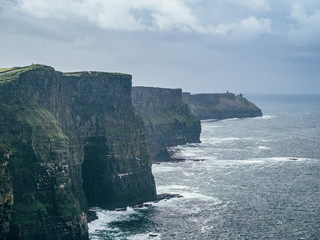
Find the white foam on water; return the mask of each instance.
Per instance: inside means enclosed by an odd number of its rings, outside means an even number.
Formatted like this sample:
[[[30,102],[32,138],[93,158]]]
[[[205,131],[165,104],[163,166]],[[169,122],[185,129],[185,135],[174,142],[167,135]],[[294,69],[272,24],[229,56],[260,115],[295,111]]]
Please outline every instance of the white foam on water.
[[[131,240],[151,240],[149,239],[157,240],[161,240],[161,234],[159,233],[149,232],[151,233],[143,234],[137,234],[135,235],[127,236],[126,239]]]
[[[278,116],[270,115],[264,115],[264,116],[253,118],[256,119],[262,119],[266,120],[275,118]]]
[[[234,160],[230,162],[233,162],[243,164],[264,164],[265,162],[265,160],[261,159],[249,159],[247,160]]]
[[[234,137],[219,138],[215,137],[212,137],[208,138],[204,138],[201,140],[205,143],[209,142],[210,143],[219,143],[230,142],[242,140],[240,139],[242,138]]]
[[[202,127],[202,130],[206,130],[214,128],[222,128],[222,126],[220,125],[210,125],[206,124],[206,125]]]
[[[262,162],[283,162],[288,161],[295,162],[308,161],[313,160],[315,159],[307,158],[291,157],[268,157],[270,158],[266,157],[268,158],[258,158],[250,159],[251,162],[261,161]]]
[[[215,119],[207,119],[205,120],[201,120],[201,122],[206,123],[216,122],[219,120]]]
[[[240,118],[227,118],[229,119],[224,119],[219,121],[226,122],[238,120],[240,120]]]
[[[177,166],[178,165],[172,166],[168,166],[168,163],[163,163],[159,164],[156,164],[152,165],[152,172],[154,173],[169,172],[180,171],[182,170],[181,167]]]
[[[191,177],[195,175],[194,173],[186,171],[181,172],[184,173],[182,174],[188,177]]]
[[[210,196],[195,192],[181,192],[183,193],[179,193],[186,199],[197,199],[205,201],[210,201],[214,203],[215,204],[222,204],[222,201],[214,197]]]
[[[109,224],[116,221],[123,221],[131,219],[133,214],[139,214],[131,207],[127,207],[127,211],[114,211],[106,210],[99,208],[95,207],[97,208],[92,208],[89,210],[95,211],[98,218],[98,219],[95,220],[89,223],[88,222],[88,226],[89,234],[93,236],[92,237],[91,239],[95,239],[95,236],[93,235],[98,234],[102,231],[118,232],[121,230],[115,227],[110,227]],[[100,239],[101,238],[96,238],[96,239]]]
[[[291,162],[300,161],[304,161],[313,160],[309,158],[305,158],[291,157],[273,157],[271,158],[270,159],[270,160],[275,161],[293,161]]]
[[[270,147],[262,146],[257,147],[262,150],[271,150],[271,148]]]
[[[192,188],[190,186],[176,185],[166,185],[164,186],[157,186],[157,190],[158,194],[161,193],[179,193],[180,195],[181,190],[188,190]]]

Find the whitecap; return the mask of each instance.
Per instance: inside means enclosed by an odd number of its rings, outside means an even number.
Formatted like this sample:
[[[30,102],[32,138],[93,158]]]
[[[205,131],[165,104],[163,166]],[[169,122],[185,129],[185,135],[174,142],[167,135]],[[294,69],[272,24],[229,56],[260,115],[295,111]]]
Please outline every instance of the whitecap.
[[[206,120],[201,120],[201,122],[206,123],[216,122],[219,120],[215,119],[204,119]]]
[[[241,140],[241,138],[235,137],[230,137],[222,138],[213,137],[205,139],[207,141],[205,142],[218,143],[223,142],[236,141]]]
[[[297,161],[307,161],[312,160],[311,158],[307,158],[291,157],[275,157],[271,158],[271,160],[276,161],[294,161],[292,162]]]
[[[231,161],[233,162],[243,164],[262,164],[266,162],[262,159],[249,159],[247,160],[241,160]]]
[[[262,146],[257,147],[262,150],[271,150],[271,148],[270,147]]]
[[[299,161],[306,161],[313,160],[315,159],[307,158],[291,157],[270,157],[268,158],[257,158],[259,159],[255,158],[254,160],[263,161],[275,162],[279,161],[277,162],[292,161],[292,162]]]
[[[184,192],[190,190],[191,188],[190,186],[176,185],[165,185],[163,186],[157,186],[157,190],[158,194],[165,193],[172,193],[177,194],[175,193],[181,194],[181,192]]]
[[[190,189],[190,186],[180,185],[169,185],[165,186],[160,186],[158,189],[159,192],[159,188],[169,190],[175,190],[180,189],[178,190],[185,189]]]
[[[117,232],[121,230],[116,227],[110,227],[110,223],[117,221],[125,221],[133,218],[134,215],[138,215],[140,214],[131,207],[126,207],[128,208],[124,211],[116,211],[106,210],[96,207],[95,208],[91,208],[90,210],[96,212],[98,219],[91,221],[88,225],[89,234],[93,236],[92,240],[93,239],[95,234],[99,234],[100,231],[102,231]]]
[[[129,236],[128,235],[126,239],[131,240],[148,240],[152,239],[155,240],[159,240],[161,239],[161,235],[160,233],[156,233],[150,232],[151,233],[143,234],[137,234]]]
[[[162,163],[160,164],[156,164],[152,165],[152,172],[155,173],[168,172],[172,172],[181,170],[181,168],[177,166],[172,166],[164,165],[169,163]]]
[[[195,174],[190,172],[184,171],[182,172],[183,174],[184,175],[188,177],[196,175]]]
[[[214,203],[215,204],[222,204],[222,201],[217,198],[210,196],[195,192],[181,192],[183,193],[179,193],[186,199],[198,199],[206,201],[210,201]]]
[[[264,116],[253,118],[256,119],[262,119],[266,120],[275,118],[278,116],[272,115],[262,115]]]

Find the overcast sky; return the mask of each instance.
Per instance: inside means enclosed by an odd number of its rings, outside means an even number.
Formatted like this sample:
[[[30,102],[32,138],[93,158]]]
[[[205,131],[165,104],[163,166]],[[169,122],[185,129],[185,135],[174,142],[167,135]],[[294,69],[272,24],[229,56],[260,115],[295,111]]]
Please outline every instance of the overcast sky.
[[[133,75],[133,85],[179,88],[193,93],[224,92],[228,90],[235,93],[303,93],[320,94],[320,0],[314,0],[100,0],[0,0],[0,67],[22,66],[37,63],[49,65],[60,71],[92,70],[129,73]]]

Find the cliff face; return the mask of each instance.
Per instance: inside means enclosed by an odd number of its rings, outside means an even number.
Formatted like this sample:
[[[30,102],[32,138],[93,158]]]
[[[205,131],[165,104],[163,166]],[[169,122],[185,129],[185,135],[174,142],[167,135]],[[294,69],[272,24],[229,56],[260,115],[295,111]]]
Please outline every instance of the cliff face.
[[[25,68],[15,69],[5,73],[0,73],[0,143],[4,144],[12,152],[7,167],[7,174],[11,176],[14,203],[10,223],[10,238],[35,239],[88,239],[86,213],[88,205],[109,208],[121,207],[155,199],[156,195],[154,180],[151,171],[151,161],[142,120],[134,114],[131,102],[131,75],[88,72],[62,74],[47,66],[33,65]]]
[[[199,119],[191,113],[187,105],[182,100],[182,93],[181,89],[170,89],[146,87],[132,87],[132,98],[134,110],[143,120],[145,126],[148,133],[148,140],[153,161],[168,160],[169,156],[166,150],[166,147],[189,143],[193,143],[200,142],[201,125]]]
[[[7,165],[10,154],[10,150],[4,145],[0,143],[0,217],[0,239],[5,239],[6,235],[10,232],[10,228],[9,224],[11,219],[12,208],[13,202],[13,194],[12,185],[8,171]]]
[[[187,103],[192,113],[198,116],[199,120],[210,119],[217,119],[236,118],[257,117],[262,116],[262,112],[256,105],[249,101],[241,95],[236,95],[232,93],[212,94],[197,94],[183,93],[183,101]]]

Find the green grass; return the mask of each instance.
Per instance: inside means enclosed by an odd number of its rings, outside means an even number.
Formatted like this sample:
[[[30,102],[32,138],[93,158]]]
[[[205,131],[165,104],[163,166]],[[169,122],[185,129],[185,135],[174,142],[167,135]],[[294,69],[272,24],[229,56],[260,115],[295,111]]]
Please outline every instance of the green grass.
[[[33,202],[29,204],[25,203],[15,203],[13,209],[13,222],[18,225],[28,224],[31,223],[39,217],[36,217],[40,214],[45,214],[46,212],[46,205],[37,200],[34,200]]]
[[[14,68],[0,68],[0,73],[6,72]]]
[[[189,126],[193,124],[198,121],[197,117],[193,115],[186,111],[182,110],[180,111],[175,109],[171,109],[169,110],[165,110],[158,113],[150,114],[151,115],[142,116],[143,119],[145,123],[155,125],[170,124],[176,121],[187,124],[185,126]]]
[[[36,104],[29,104],[31,105],[24,106],[22,110],[20,106],[19,112],[18,110],[17,115],[18,120],[22,122],[25,121],[30,125],[33,131],[34,135],[41,137],[42,135],[47,138],[55,138],[55,137],[64,139],[68,137],[63,133],[63,132],[60,127],[58,122],[54,116],[48,110],[41,106]]]
[[[43,65],[35,64],[31,64],[33,65],[22,67],[5,68],[1,68],[0,71],[0,84],[2,84],[7,83],[19,78],[20,74],[24,73],[25,72],[37,69],[52,69],[51,67]]]
[[[130,77],[131,75],[123,73],[113,72],[105,72],[89,71],[85,71],[81,72],[69,72],[63,73],[64,76],[79,77],[83,74],[87,74],[88,73],[93,76],[125,76]]]

